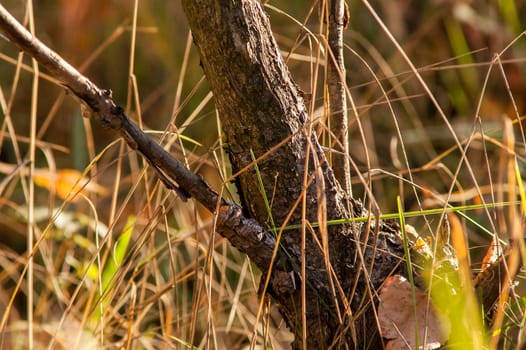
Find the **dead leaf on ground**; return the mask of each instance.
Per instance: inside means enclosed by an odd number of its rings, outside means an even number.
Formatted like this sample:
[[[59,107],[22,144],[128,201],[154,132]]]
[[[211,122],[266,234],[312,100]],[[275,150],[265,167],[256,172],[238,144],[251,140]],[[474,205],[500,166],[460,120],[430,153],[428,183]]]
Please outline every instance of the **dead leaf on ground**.
[[[62,169],[55,172],[52,172],[47,169],[36,169],[34,175],[34,180],[37,185],[54,191],[61,199],[75,201],[80,198],[76,195],[79,193],[86,195],[89,193],[96,193],[102,195],[106,195],[107,191],[105,188],[86,177],[82,175],[82,173],[74,169]]]
[[[389,339],[385,349],[392,350],[409,350],[417,349],[416,340],[416,331],[418,328],[419,349],[429,350],[438,348],[446,342],[447,336],[443,326],[426,293],[415,287],[415,291],[414,300],[411,290],[411,285],[404,277],[397,275],[388,278],[380,293],[380,301],[378,314],[381,331],[383,337]],[[416,306],[416,323],[415,320],[415,304]]]
[[[103,196],[107,195],[109,191],[104,187],[100,185],[93,180],[85,176],[79,171],[75,169],[62,169],[54,171],[46,168],[35,168],[33,176],[35,184],[48,190],[52,191],[63,200],[67,200],[75,202],[79,200],[79,193],[85,196],[91,193]],[[0,162],[0,173],[8,174],[9,181],[19,170],[24,176],[28,176],[29,170],[27,167],[15,164],[11,164]],[[7,182],[4,179],[0,184],[0,193]]]

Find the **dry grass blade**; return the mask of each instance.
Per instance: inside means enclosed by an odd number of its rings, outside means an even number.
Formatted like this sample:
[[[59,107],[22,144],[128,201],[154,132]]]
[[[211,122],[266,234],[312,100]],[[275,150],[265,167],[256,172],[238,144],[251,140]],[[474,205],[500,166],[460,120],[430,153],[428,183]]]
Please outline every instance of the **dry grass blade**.
[[[407,1],[378,2],[330,0],[302,2],[221,1],[234,7],[214,17],[201,17],[217,8],[208,6],[197,22],[208,25],[240,4],[265,7],[276,44],[271,54],[283,58],[283,75],[290,76],[298,95],[292,104],[280,99],[283,112],[273,120],[284,119],[294,106],[304,104],[300,118],[285,126],[292,132],[282,137],[279,126],[261,127],[272,112],[268,108],[286,85],[260,85],[257,98],[220,106],[221,100],[235,101],[257,78],[256,69],[270,64],[254,64],[263,50],[254,50],[241,35],[223,50],[240,49],[219,76],[226,79],[240,57],[253,64],[247,79],[233,81],[234,90],[213,91],[212,80],[203,74],[207,62],[200,55],[199,40],[180,4],[194,5],[205,0],[155,3],[70,0],[53,7],[43,1],[0,4],[1,28],[9,18],[4,7],[22,21],[17,34],[1,34],[0,43],[0,247],[0,348],[69,349],[276,349],[308,348],[314,338],[309,328],[316,323],[327,333],[327,342],[312,348],[430,348],[442,344],[450,324],[449,349],[516,349],[524,345],[526,245],[524,241],[526,145],[525,120],[526,80],[524,76],[526,49],[521,15],[526,4],[511,1],[491,2],[425,1],[411,7]],[[237,121],[253,99],[257,102],[250,115],[260,118],[237,129],[267,145],[239,167],[229,160],[246,151],[235,147],[224,113],[231,107]],[[331,164],[340,184],[353,197],[337,199],[346,206],[361,208],[340,219],[331,208],[332,195]],[[383,246],[412,231],[406,254]],[[303,138],[307,141],[291,153],[302,158],[301,165],[276,161]],[[259,188],[243,198],[243,182],[257,172]],[[224,23],[240,25],[240,21],[222,21],[204,33],[212,38]],[[360,229],[346,236],[333,233],[351,224]],[[259,222],[249,219],[258,205],[265,213]],[[68,58],[69,64],[43,45],[37,37]],[[379,270],[388,259],[393,261],[388,272]],[[411,285],[403,281],[409,269],[413,273]],[[296,306],[291,313],[282,313],[284,304]]]

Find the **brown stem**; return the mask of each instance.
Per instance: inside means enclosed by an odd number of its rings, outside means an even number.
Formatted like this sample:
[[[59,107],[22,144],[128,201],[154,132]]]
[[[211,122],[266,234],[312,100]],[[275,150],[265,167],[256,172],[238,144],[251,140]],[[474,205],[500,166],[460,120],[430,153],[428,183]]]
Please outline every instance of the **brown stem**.
[[[344,0],[329,0],[328,27],[328,39],[329,51],[327,75],[328,94],[330,111],[330,128],[331,132],[336,138],[333,148],[336,150],[332,155],[332,166],[336,178],[345,192],[350,195],[351,191],[349,155],[348,126],[348,120],[346,100],[345,79],[345,71],[343,51],[343,32],[347,22],[347,17],[345,4]]]

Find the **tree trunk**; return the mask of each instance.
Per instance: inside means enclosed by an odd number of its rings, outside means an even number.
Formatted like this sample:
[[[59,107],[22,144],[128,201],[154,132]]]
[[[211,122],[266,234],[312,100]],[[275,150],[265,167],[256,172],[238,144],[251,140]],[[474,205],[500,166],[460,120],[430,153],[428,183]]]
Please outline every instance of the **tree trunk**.
[[[348,197],[338,184],[314,133],[310,132],[309,115],[297,87],[292,80],[273,37],[268,19],[259,1],[251,0],[183,0],[183,4],[201,59],[202,66],[212,89],[226,136],[233,173],[239,173],[236,181],[244,209],[250,216],[276,232],[283,225],[297,225],[297,229],[283,230],[279,247],[290,259],[285,263],[278,261],[270,267],[270,283],[266,290],[277,304],[290,329],[295,335],[295,348],[359,348],[377,344],[382,339],[370,329],[377,329],[372,307],[376,304],[375,291],[387,276],[406,267],[402,262],[403,250],[395,225],[390,226],[380,223],[357,223],[325,226],[323,220],[343,219],[367,215],[360,203]],[[308,230],[314,222],[320,222],[319,228]]]

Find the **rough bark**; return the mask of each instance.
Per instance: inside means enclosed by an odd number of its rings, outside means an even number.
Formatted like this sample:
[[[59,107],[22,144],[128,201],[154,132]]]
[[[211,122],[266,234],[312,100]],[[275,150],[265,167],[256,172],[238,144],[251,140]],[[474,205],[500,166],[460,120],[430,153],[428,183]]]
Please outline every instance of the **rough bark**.
[[[367,215],[359,203],[349,199],[338,184],[315,136],[310,136],[306,127],[309,117],[303,101],[287,70],[271,32],[269,21],[259,2],[246,0],[241,1],[183,0],[183,4],[201,59],[201,64],[211,87],[227,139],[230,158],[234,174],[252,163],[251,151],[258,157],[265,155],[257,162],[265,192],[272,201],[271,215],[276,226],[280,226],[292,210],[293,203],[302,195],[306,195],[306,221],[318,222],[319,201],[317,191],[321,185],[326,202],[327,219],[331,220]],[[391,273],[397,269],[402,251],[397,232],[384,225],[375,225],[375,230],[366,225],[333,225],[327,228],[331,264],[337,281],[332,281],[325,267],[325,257],[317,241],[322,241],[318,231],[316,239],[308,232],[305,238],[305,252],[301,251],[302,235],[300,230],[285,230],[280,244],[291,257],[292,266],[274,265],[269,293],[279,305],[281,313],[296,336],[295,346],[299,348],[304,340],[308,348],[346,348],[361,347],[367,342],[378,340],[366,326],[374,326],[374,317],[368,306],[360,319],[355,317],[360,305],[375,302],[370,289],[374,290]],[[237,177],[238,189],[246,210],[256,220],[270,228],[269,214],[265,205],[254,165]],[[300,275],[298,263],[304,261],[306,276],[306,339],[302,339]],[[301,207],[291,213],[289,224],[301,224],[302,216]],[[292,270],[296,283],[288,282],[283,273]],[[309,186],[304,186],[304,168],[312,182]],[[315,164],[319,164],[322,176],[317,178]],[[351,310],[344,311],[345,302],[351,304]],[[346,300],[342,300],[338,292],[338,285]],[[362,261],[357,249],[364,253]]]

